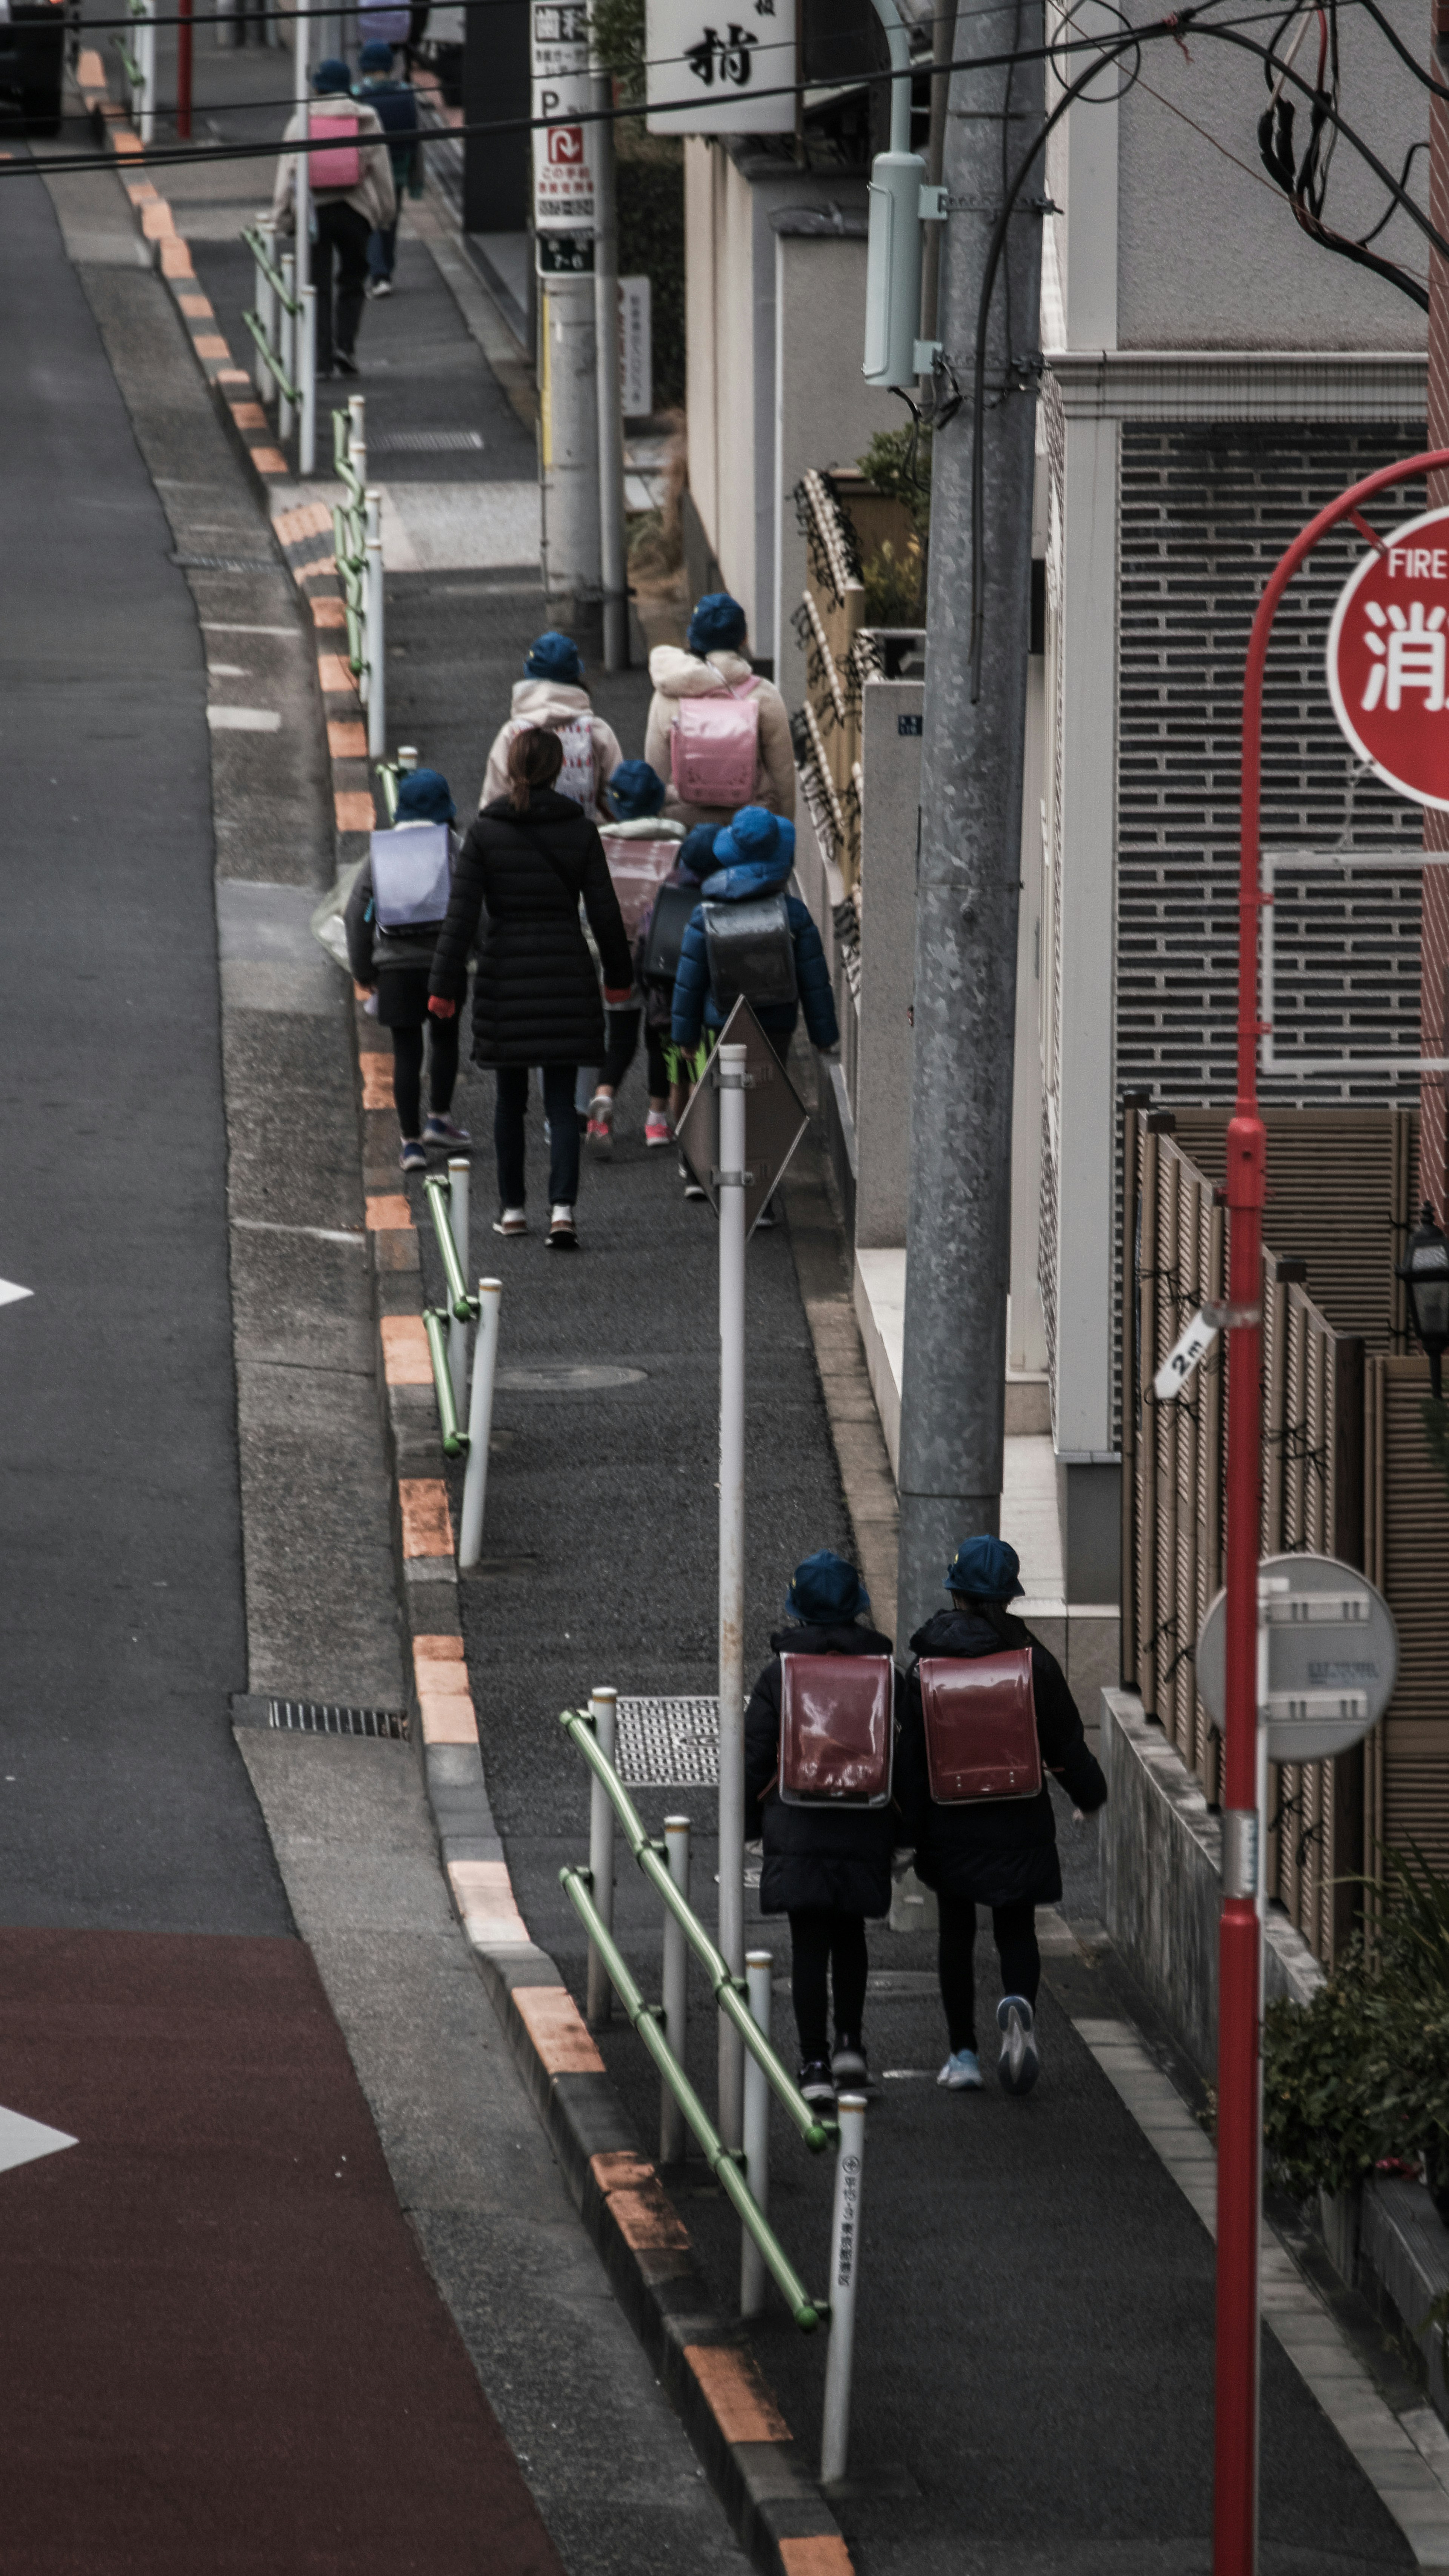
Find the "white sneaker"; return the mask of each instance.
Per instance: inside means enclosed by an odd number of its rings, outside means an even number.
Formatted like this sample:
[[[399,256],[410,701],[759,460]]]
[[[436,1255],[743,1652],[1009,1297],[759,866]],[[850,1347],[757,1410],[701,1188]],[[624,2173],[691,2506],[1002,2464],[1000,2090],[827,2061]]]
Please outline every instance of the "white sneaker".
[[[504,1208],[498,1219],[494,1221],[493,1231],[501,1236],[512,1238],[524,1236],[528,1231],[526,1212],[522,1207]]]
[[[575,1250],[579,1248],[573,1205],[558,1203],[553,1206],[546,1248],[553,1250]]]
[[[997,2007],[997,2024],[1004,2038],[997,2072],[1003,2088],[1013,2095],[1024,2095],[1032,2089],[1040,2074],[1040,2056],[1034,2032],[1034,2015],[1031,2005],[1021,1996],[1006,1996]]]
[[[965,2049],[952,2053],[938,2076],[938,2085],[950,2089],[982,2089],[984,2082],[977,2053],[973,2050]]]

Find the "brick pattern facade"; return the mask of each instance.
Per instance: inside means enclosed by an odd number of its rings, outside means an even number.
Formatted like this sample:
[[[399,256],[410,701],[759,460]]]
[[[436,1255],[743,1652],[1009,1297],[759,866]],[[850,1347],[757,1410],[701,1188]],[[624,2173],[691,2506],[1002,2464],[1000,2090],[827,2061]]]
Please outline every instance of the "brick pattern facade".
[[[1421,987],[1422,1051],[1425,1056],[1449,1054],[1449,870],[1425,870]],[[1449,265],[1431,249],[1429,258],[1428,445],[1449,448]],[[1449,1193],[1449,1148],[1446,1144],[1445,1081],[1442,1075],[1425,1075],[1421,1086],[1420,1189],[1443,1221]],[[1449,108],[1437,98],[1430,98],[1430,218],[1438,233],[1449,238]],[[1425,809],[1424,847],[1436,850],[1449,849],[1449,814]],[[1430,477],[1429,500],[1433,506],[1449,506],[1449,473]],[[1442,40],[1449,27],[1449,5],[1436,0],[1435,27]],[[1442,60],[1432,66],[1442,81],[1446,70]]]

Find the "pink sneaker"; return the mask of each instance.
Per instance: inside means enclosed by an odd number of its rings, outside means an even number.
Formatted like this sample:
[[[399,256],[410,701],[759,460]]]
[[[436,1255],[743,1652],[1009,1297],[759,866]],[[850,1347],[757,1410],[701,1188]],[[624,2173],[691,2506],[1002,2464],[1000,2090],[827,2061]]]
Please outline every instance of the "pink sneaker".
[[[586,1145],[597,1158],[606,1159],[612,1155],[612,1125],[614,1102],[612,1094],[596,1093],[590,1103],[585,1138]]]
[[[672,1133],[667,1113],[651,1111],[646,1117],[645,1132],[646,1147],[662,1147],[672,1143]]]

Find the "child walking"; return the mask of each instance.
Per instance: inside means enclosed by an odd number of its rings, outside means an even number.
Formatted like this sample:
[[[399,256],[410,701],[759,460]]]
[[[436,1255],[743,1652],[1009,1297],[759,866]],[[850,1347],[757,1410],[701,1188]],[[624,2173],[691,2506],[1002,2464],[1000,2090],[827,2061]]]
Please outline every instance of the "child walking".
[[[379,1025],[391,1030],[393,1048],[393,1088],[401,1135],[401,1167],[405,1172],[426,1171],[428,1146],[456,1153],[471,1146],[471,1136],[449,1115],[460,1055],[458,1024],[429,1019],[428,984],[436,943],[447,910],[448,886],[444,875],[436,921],[400,920],[391,928],[380,919],[374,855],[370,851],[354,883],[344,914],[350,968],[358,985],[377,994]],[[399,834],[450,825],[456,812],[446,780],[436,771],[420,768],[401,776],[394,829]],[[425,1031],[427,1035],[430,1113],[424,1123],[421,1102]],[[393,835],[377,835],[386,844]]]
[[[830,1550],[821,1550],[797,1566],[785,1599],[785,1625],[771,1637],[772,1657],[755,1684],[745,1717],[747,1804],[761,1809],[764,1856],[761,1881],[761,1911],[788,1914],[792,1947],[792,1995],[801,2052],[800,2090],[814,2104],[833,2103],[838,2085],[860,2085],[868,2075],[863,2029],[868,1967],[865,1920],[887,1914],[891,1902],[892,1807],[849,1803],[789,1804],[780,1794],[782,1655],[891,1658],[891,1640],[868,1624],[870,1601],[856,1569]],[[828,2013],[833,1994],[835,2039],[830,2047]]]

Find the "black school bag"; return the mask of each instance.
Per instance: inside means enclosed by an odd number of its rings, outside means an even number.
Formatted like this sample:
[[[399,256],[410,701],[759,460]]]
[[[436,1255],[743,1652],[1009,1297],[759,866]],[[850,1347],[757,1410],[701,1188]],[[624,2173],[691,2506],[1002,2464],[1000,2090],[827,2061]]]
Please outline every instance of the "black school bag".
[[[671,993],[677,976],[685,933],[701,898],[698,884],[665,885],[657,894],[643,940],[640,979],[647,989],[663,994]]]
[[[746,902],[704,902],[703,915],[711,994],[715,1006],[723,1019],[742,994],[754,1009],[793,1006],[798,1000],[795,947],[784,895],[771,894]]]

